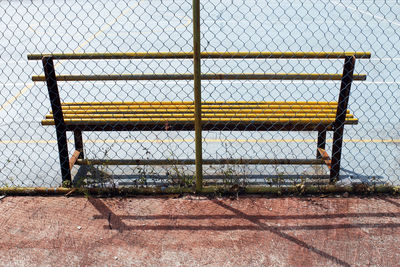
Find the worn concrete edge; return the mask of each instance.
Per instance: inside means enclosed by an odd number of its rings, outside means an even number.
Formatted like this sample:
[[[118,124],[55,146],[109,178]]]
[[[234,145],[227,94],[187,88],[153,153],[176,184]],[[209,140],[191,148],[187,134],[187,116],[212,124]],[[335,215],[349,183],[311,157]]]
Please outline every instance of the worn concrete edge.
[[[251,186],[242,188],[237,186],[228,187],[218,186],[209,186],[205,187],[200,191],[196,192],[194,188],[184,188],[172,187],[162,188],[158,187],[138,188],[127,187],[117,188],[71,188],[61,187],[55,188],[33,187],[29,188],[17,187],[6,187],[0,188],[0,195],[22,195],[36,195],[49,196],[53,195],[76,196],[82,195],[101,196],[124,196],[147,195],[186,194],[209,195],[230,195],[234,194],[247,195],[268,195],[272,196],[299,195],[312,195],[341,194],[346,193],[357,195],[366,195],[381,194],[400,195],[400,186],[370,186],[362,184],[351,186],[337,186],[333,185],[321,186],[307,186],[301,185],[290,187],[273,187]]]

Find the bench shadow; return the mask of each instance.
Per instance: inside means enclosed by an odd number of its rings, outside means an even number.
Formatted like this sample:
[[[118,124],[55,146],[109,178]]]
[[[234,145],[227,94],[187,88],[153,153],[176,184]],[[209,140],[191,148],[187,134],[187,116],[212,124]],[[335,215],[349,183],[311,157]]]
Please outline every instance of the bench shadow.
[[[352,182],[353,183],[361,183],[373,185],[383,185],[387,184],[383,181],[383,176],[377,175],[364,175],[347,169],[341,168],[341,175],[339,176],[339,180],[348,180]]]
[[[381,198],[379,198],[386,202],[391,204],[400,208],[400,202],[397,202],[393,200],[383,197]]]
[[[230,213],[231,214],[197,215],[173,215],[169,214],[165,215],[116,215],[100,198],[89,198],[88,200],[98,212],[100,214],[93,216],[93,219],[106,219],[109,225],[104,225],[104,229],[116,230],[120,232],[127,231],[143,230],[158,231],[166,231],[170,230],[177,231],[231,231],[240,230],[267,231],[274,234],[299,246],[307,249],[322,257],[342,266],[350,266],[350,264],[317,248],[310,244],[301,240],[294,236],[282,231],[305,230],[311,231],[322,230],[351,229],[358,228],[391,228],[400,228],[400,223],[351,223],[302,225],[301,222],[296,222],[295,225],[273,226],[263,222],[263,220],[289,220],[330,219],[353,218],[400,218],[400,212],[356,213],[315,214],[285,215],[250,215],[241,210],[232,207],[217,199],[211,199],[212,202]],[[215,220],[213,221],[232,219],[243,219],[250,223],[249,225],[215,225],[214,223],[207,225],[176,225],[177,220],[206,220]],[[125,223],[124,220],[138,221],[142,222],[146,220],[168,220],[173,221],[173,224],[149,225],[144,224],[132,226]],[[399,207],[400,204],[389,199],[383,198],[382,199]]]

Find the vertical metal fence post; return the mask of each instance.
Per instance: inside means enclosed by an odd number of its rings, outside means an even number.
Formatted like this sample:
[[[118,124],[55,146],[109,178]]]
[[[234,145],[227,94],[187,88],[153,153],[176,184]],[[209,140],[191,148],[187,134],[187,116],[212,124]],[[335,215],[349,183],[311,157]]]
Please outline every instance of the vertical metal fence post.
[[[45,56],[42,60],[46,81],[54,119],[56,130],[57,140],[59,152],[59,158],[61,167],[62,179],[63,183],[66,182],[71,182],[71,175],[69,161],[67,141],[66,132],[66,126],[64,121],[58,87],[56,78],[54,65],[52,56]]]
[[[200,0],[193,0],[193,46],[194,82],[194,90],[195,114],[194,113],[195,120],[195,151],[196,183],[196,190],[197,192],[201,191],[203,183],[202,158],[202,138],[201,105],[201,84],[200,43]]]

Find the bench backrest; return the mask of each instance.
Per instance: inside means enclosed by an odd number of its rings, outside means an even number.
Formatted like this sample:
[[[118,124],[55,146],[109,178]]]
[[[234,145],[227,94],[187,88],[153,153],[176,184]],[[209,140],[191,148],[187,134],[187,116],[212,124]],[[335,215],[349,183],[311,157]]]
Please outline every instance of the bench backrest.
[[[200,54],[202,59],[337,59],[344,59],[343,71],[342,74],[337,73],[331,74],[321,73],[254,73],[248,74],[244,73],[234,74],[216,73],[199,75],[202,80],[341,80],[336,119],[334,125],[339,125],[344,123],[352,81],[357,80],[361,81],[366,79],[366,75],[357,74],[353,74],[356,59],[370,58],[371,54],[367,52],[201,52]],[[53,114],[62,113],[61,103],[58,90],[57,81],[87,81],[110,80],[193,80],[195,75],[190,73],[182,74],[109,74],[87,75],[56,75],[53,60],[101,60],[124,59],[190,59],[194,57],[194,52],[148,52],[139,53],[95,53],[73,54],[34,54],[28,55],[28,60],[42,60],[45,75],[33,76],[32,81],[46,81],[52,106]],[[197,110],[201,109],[201,101],[195,105],[199,106]]]

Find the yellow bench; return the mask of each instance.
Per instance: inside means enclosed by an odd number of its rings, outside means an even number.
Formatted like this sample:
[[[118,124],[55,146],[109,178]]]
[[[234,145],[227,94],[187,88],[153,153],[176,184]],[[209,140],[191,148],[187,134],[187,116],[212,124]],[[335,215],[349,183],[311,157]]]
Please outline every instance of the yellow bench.
[[[221,164],[232,163],[255,164],[326,164],[330,170],[331,182],[339,176],[344,124],[357,124],[358,120],[347,109],[352,80],[366,80],[366,75],[353,74],[356,58],[370,58],[370,53],[360,52],[254,52],[230,52],[224,53],[202,52],[200,56],[204,59],[215,58],[248,58],[267,59],[271,58],[300,59],[344,59],[343,74],[267,73],[245,74],[202,74],[201,79],[211,80],[215,79],[244,80],[336,80],[340,81],[338,102],[308,102],[300,101],[290,102],[286,101],[276,102],[201,102],[201,120],[202,130],[255,131],[318,131],[317,154],[316,159],[241,159],[203,160],[203,164]],[[195,103],[178,101],[170,102],[89,102],[61,103],[58,90],[59,81],[131,80],[193,80],[193,74],[111,74],[85,75],[56,75],[53,60],[146,59],[193,58],[193,53],[181,53],[141,53],[43,54],[28,55],[29,60],[42,60],[45,76],[33,76],[33,81],[46,81],[49,93],[52,110],[41,123],[45,125],[55,125],[56,129],[63,181],[71,181],[71,169],[74,164],[161,164],[168,164],[167,160],[142,160],[134,159],[108,161],[84,159],[83,148],[82,131],[193,131],[195,127]],[[76,153],[69,159],[67,144],[66,131],[74,131]],[[332,161],[325,150],[326,131],[334,131],[332,154]],[[193,159],[174,160],[174,164],[195,164]]]

